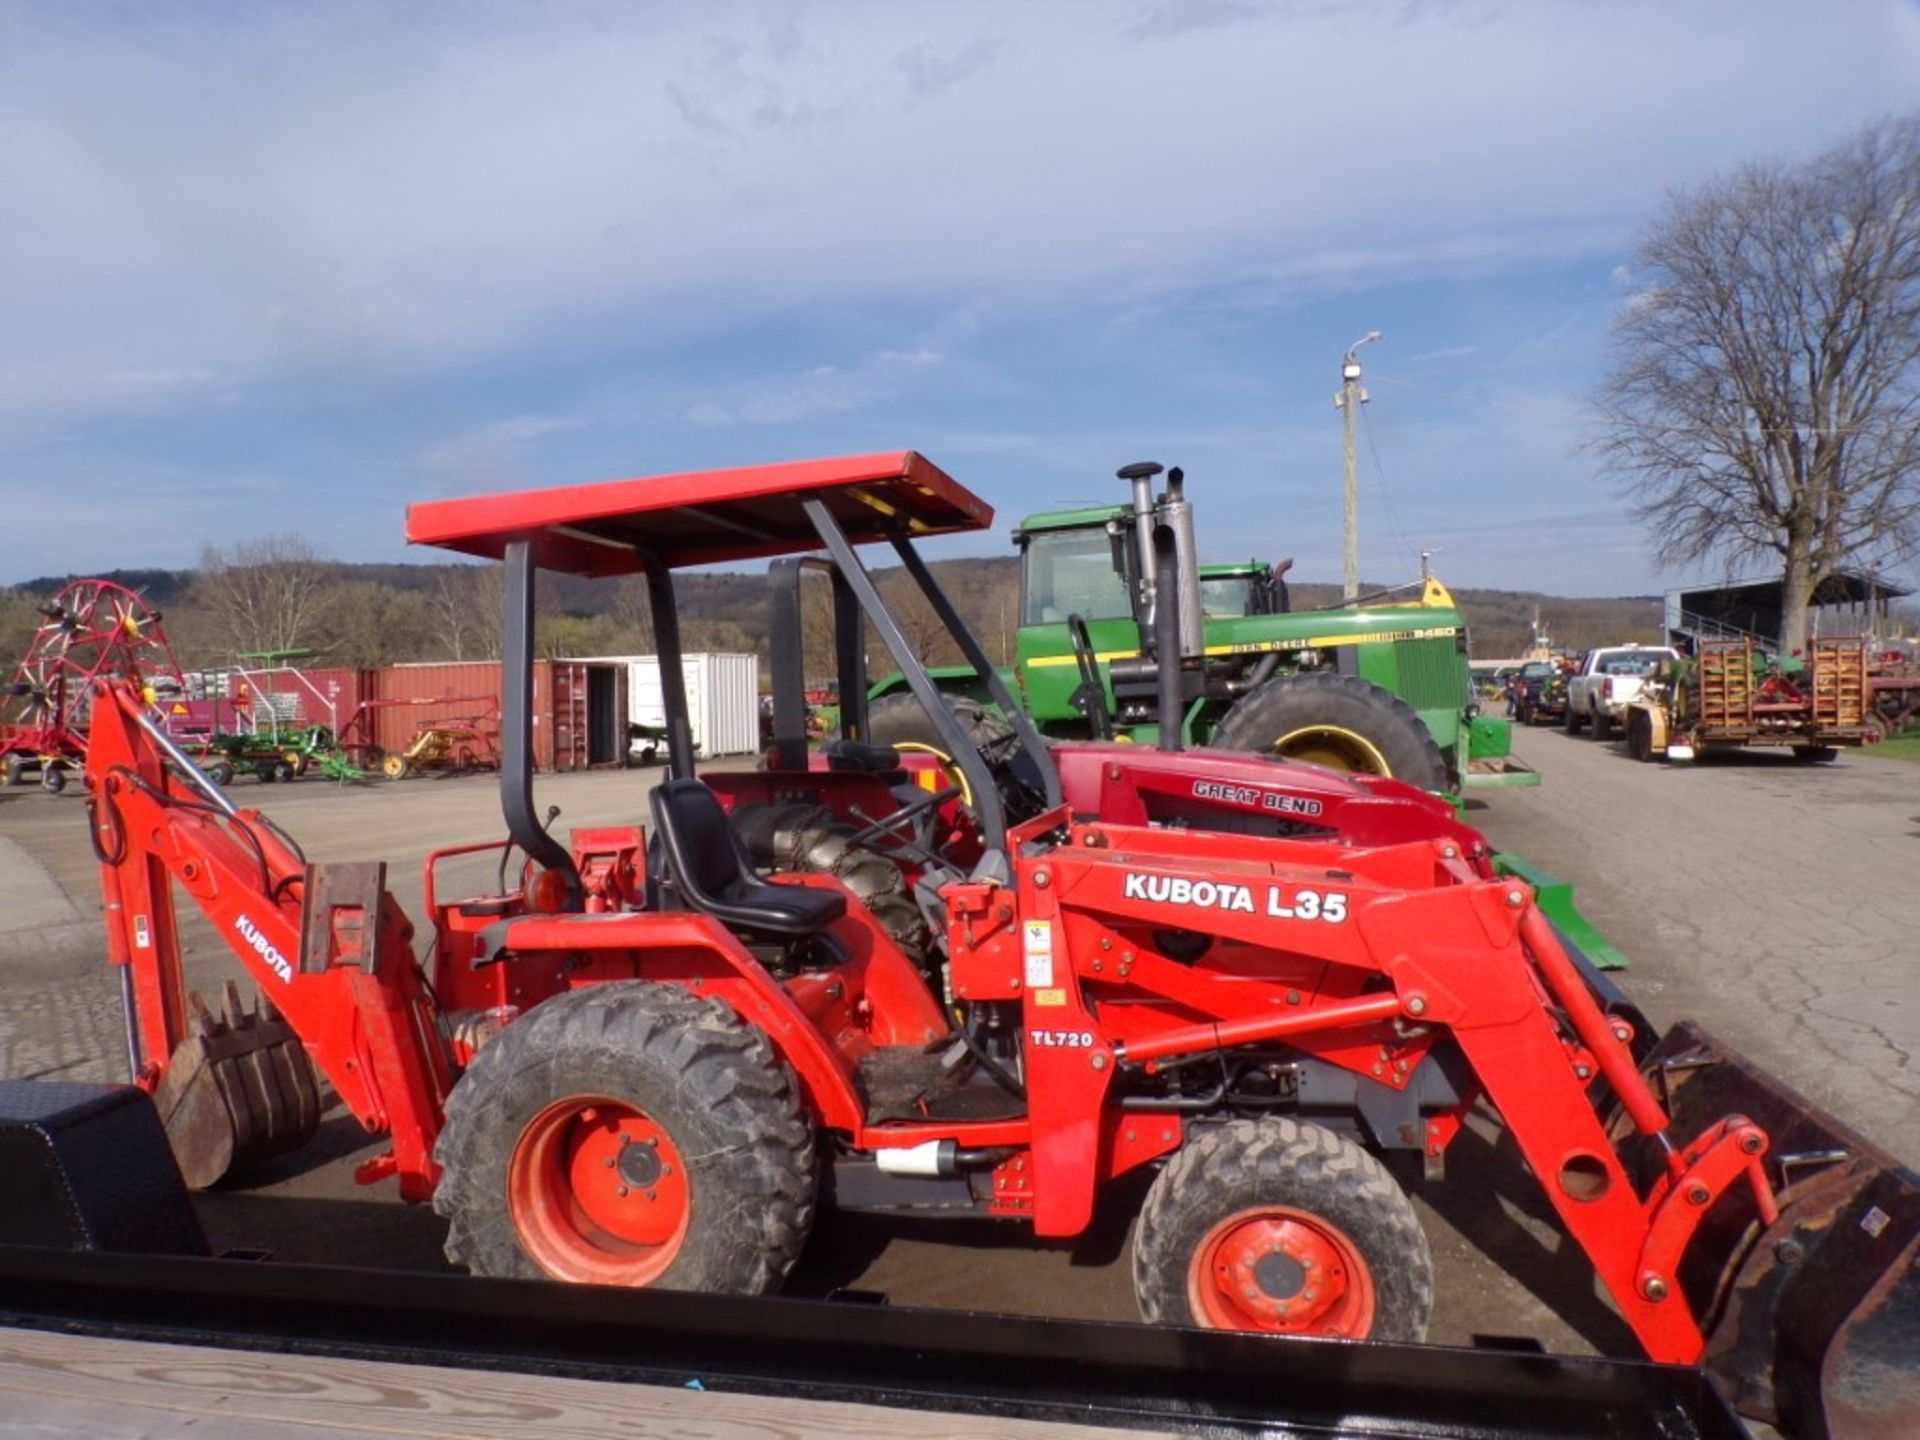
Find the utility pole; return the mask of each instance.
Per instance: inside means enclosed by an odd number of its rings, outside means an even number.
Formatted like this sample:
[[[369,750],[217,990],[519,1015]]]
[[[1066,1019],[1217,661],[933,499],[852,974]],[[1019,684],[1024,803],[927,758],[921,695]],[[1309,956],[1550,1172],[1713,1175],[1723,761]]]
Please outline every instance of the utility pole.
[[[1371,331],[1349,347],[1343,358],[1341,388],[1334,398],[1334,403],[1343,413],[1344,505],[1344,599],[1351,601],[1359,594],[1357,520],[1357,466],[1356,429],[1359,407],[1370,399],[1360,384],[1362,372],[1356,353],[1362,345],[1381,339],[1381,332]]]

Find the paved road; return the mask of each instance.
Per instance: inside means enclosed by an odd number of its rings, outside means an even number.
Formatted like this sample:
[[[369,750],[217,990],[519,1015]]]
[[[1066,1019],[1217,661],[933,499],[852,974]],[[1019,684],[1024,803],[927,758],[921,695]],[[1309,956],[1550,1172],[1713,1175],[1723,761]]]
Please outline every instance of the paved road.
[[[1660,1025],[1692,1017],[1913,1166],[1920,1159],[1920,766],[1856,753],[1816,767],[1762,753],[1687,766],[1634,763],[1618,745],[1541,729],[1519,735],[1518,749],[1545,777],[1539,790],[1499,793],[1486,811],[1469,816],[1497,843],[1575,882],[1582,909],[1633,961],[1625,983]]]

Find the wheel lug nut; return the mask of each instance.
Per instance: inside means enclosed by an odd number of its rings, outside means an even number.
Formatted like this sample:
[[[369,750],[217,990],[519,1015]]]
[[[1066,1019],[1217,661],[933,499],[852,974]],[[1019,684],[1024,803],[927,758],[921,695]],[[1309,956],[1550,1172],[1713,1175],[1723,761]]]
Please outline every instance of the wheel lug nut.
[[[617,1187],[617,1195],[623,1198],[627,1197],[629,1193],[629,1188],[623,1184]]]
[[[657,1192],[651,1189],[646,1192],[646,1199],[651,1202],[657,1199]]]

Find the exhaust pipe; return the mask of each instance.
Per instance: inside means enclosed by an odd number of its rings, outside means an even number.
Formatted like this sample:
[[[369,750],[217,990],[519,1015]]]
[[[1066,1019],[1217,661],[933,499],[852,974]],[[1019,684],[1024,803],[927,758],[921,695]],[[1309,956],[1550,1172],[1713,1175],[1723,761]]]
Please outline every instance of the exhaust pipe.
[[[1161,581],[1156,587],[1155,622],[1155,644],[1159,749],[1175,753],[1182,749],[1182,723],[1184,711],[1181,678],[1179,557],[1173,528],[1162,523],[1153,527],[1153,548],[1156,569]]]

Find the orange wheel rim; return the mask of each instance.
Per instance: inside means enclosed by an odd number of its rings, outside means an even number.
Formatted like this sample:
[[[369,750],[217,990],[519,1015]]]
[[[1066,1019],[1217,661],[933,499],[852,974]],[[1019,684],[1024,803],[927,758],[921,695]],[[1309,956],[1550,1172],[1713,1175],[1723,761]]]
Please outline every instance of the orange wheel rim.
[[[1376,1300],[1373,1276],[1363,1256],[1346,1233],[1319,1216],[1287,1207],[1260,1207],[1233,1214],[1212,1228],[1195,1251],[1188,1277],[1190,1309],[1195,1322],[1206,1328],[1354,1338],[1366,1337],[1374,1322]]]
[[[685,1239],[692,1210],[684,1160],[668,1133],[639,1109],[611,1098],[586,1096],[562,1100],[542,1111],[523,1131],[509,1164],[507,1189],[511,1216],[523,1249],[540,1268],[559,1280],[640,1287],[654,1282],[673,1264]]]

